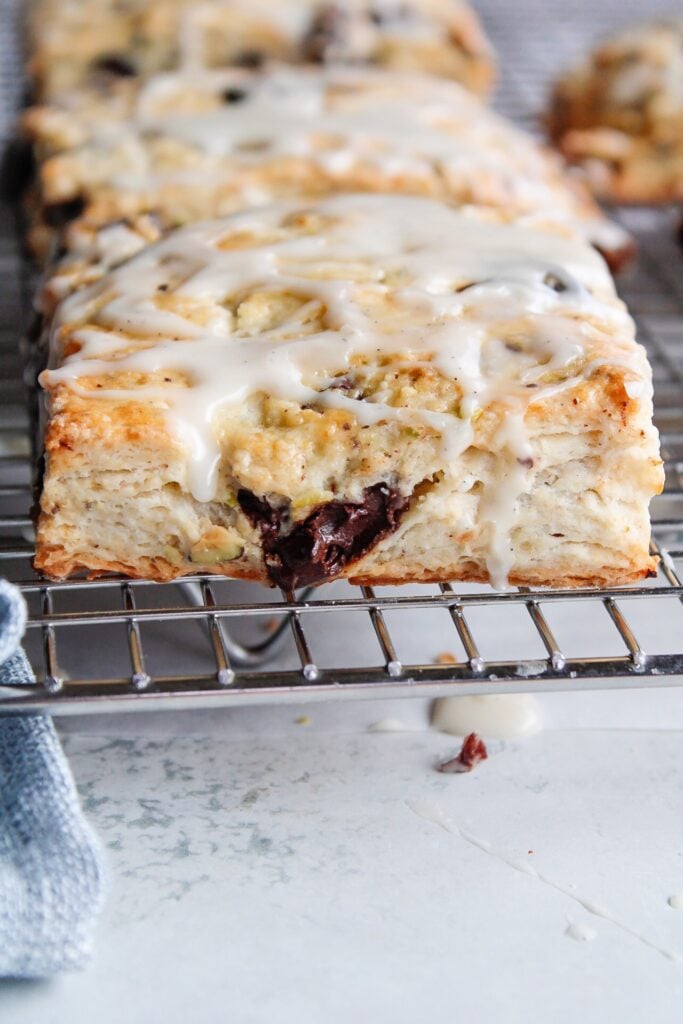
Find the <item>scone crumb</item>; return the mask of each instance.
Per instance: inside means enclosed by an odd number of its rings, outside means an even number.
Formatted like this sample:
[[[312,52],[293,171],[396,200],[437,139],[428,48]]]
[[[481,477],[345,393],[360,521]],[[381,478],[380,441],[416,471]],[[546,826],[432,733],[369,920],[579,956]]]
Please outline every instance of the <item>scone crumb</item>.
[[[464,740],[460,751],[455,757],[445,761],[438,766],[438,771],[442,773],[453,774],[469,772],[480,762],[488,758],[488,753],[484,741],[476,732],[471,732]]]
[[[434,659],[434,663],[441,665],[456,664],[457,660],[454,654],[448,651],[445,651],[438,654]]]

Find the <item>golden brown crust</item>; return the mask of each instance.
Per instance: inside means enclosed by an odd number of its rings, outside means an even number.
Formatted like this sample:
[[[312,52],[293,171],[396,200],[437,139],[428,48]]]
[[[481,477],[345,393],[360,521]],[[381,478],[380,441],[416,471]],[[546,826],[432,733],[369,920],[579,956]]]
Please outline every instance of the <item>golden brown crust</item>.
[[[662,485],[646,360],[602,262],[583,241],[457,213],[447,206],[413,198],[345,196],[304,207],[284,204],[180,230],[63,303],[52,334],[53,368],[45,376],[51,414],[46,440],[47,469],[38,534],[37,568],[57,578],[83,571],[166,581],[200,573],[275,582],[287,588],[339,578],[390,583],[463,579],[500,584],[506,573],[516,585],[617,585],[642,578],[656,566],[648,551],[647,502]]]
[[[64,546],[46,545],[37,552],[34,564],[36,569],[57,580],[67,578],[86,571],[88,580],[115,574],[135,579],[147,579],[163,583],[198,574],[197,566],[188,564],[180,568],[163,559],[142,559],[135,565],[118,561],[107,561],[88,554],[87,562],[66,557]],[[609,566],[597,566],[583,574],[558,574],[551,565],[523,573],[512,571],[509,576],[509,585],[561,589],[618,587],[636,583],[657,574],[658,557],[650,557],[641,565],[615,569]],[[335,579],[348,579],[353,585],[382,586],[396,586],[408,583],[434,584],[446,581],[491,584],[489,573],[474,564],[464,566],[459,561],[444,565],[438,572],[422,569],[418,566],[407,567],[404,560],[398,563],[382,565],[376,571],[355,575],[353,564]],[[227,564],[210,569],[202,568],[202,575],[227,576],[234,579],[272,585],[265,570],[260,572],[251,567]],[[317,585],[323,585],[328,580],[323,580]]]

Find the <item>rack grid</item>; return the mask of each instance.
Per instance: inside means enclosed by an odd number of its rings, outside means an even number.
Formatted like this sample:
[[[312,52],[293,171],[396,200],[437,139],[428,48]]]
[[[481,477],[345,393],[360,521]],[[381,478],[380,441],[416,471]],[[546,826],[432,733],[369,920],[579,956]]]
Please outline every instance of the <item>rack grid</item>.
[[[30,440],[30,344],[20,341],[25,324],[24,273],[11,211],[0,214],[0,573],[19,584],[29,607],[26,647],[38,681],[35,686],[0,690],[0,708],[6,714],[42,710],[57,714],[337,698],[570,689],[673,685],[683,680],[683,254],[675,241],[676,210],[615,210],[615,216],[638,238],[639,266],[618,283],[650,355],[655,383],[656,412],[666,469],[666,490],[653,504],[653,552],[661,557],[657,579],[635,587],[581,591],[517,590],[498,594],[486,587],[453,585],[376,588],[334,584],[295,594],[198,575],[169,585],[115,578],[50,582],[32,570],[33,471]],[[500,106],[529,126],[557,63],[588,45],[585,25],[593,32],[614,26],[617,3],[605,4],[598,22],[585,0],[569,13],[555,15],[554,4],[527,4],[522,26],[492,0],[480,4],[504,64]],[[442,645],[458,652],[440,659],[401,655],[403,636],[423,616],[440,616]],[[488,656],[486,649],[492,621],[517,635],[514,657]],[[575,612],[590,625],[577,649],[569,651],[561,636],[564,619]],[[16,69],[11,60],[0,83],[5,126],[17,92]],[[327,666],[315,654],[317,640],[344,637],[336,663]],[[528,33],[534,7],[537,15],[553,13],[553,46],[538,32]],[[665,626],[667,645],[648,645],[649,625],[656,619]],[[15,7],[0,0],[5,39]],[[370,633],[371,643],[354,643],[359,623]]]

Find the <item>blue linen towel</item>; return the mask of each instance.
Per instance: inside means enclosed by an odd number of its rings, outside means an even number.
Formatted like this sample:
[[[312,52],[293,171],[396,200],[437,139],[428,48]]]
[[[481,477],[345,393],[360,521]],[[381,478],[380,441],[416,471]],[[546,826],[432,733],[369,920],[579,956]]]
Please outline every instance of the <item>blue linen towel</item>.
[[[99,844],[80,808],[75,786],[51,719],[41,715],[19,716],[3,715],[0,701],[0,977],[41,977],[86,966],[90,957],[91,933],[104,896],[105,874]],[[20,643],[26,623],[26,606],[17,588],[0,579],[0,686],[36,682]]]

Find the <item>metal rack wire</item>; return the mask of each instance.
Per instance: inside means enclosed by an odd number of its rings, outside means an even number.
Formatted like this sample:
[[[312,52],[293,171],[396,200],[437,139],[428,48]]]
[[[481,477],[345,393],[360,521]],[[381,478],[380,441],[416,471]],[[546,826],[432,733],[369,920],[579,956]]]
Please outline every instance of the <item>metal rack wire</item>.
[[[638,269],[619,284],[650,354],[655,379],[656,409],[667,473],[666,490],[653,506],[653,551],[661,557],[658,578],[647,585],[621,589],[495,593],[488,588],[454,585],[376,588],[334,584],[296,595],[199,575],[171,585],[118,579],[50,583],[32,571],[32,473],[24,366],[29,350],[18,343],[25,322],[18,246],[10,213],[0,216],[0,571],[21,586],[29,607],[27,648],[39,682],[36,686],[0,691],[0,709],[6,713],[44,710],[58,714],[108,710],[200,706],[360,696],[463,693],[669,685],[683,680],[683,288],[683,255],[674,241],[675,212],[632,209],[616,215],[638,238],[641,253]],[[526,34],[489,0],[489,29],[506,59],[503,104],[518,120],[527,118],[540,101],[540,87],[556,67],[558,47],[568,54],[585,40],[577,21],[555,17],[555,49],[549,53],[547,39]],[[457,652],[439,660],[416,653],[414,643],[402,654],[406,633],[415,638],[425,617],[439,618],[439,642]],[[510,655],[486,653],[492,622],[516,638]],[[569,649],[562,635],[564,622],[575,613],[588,626]],[[653,619],[663,628],[667,643],[648,644]],[[13,101],[15,78],[0,83],[6,110]],[[324,664],[315,645],[341,637]],[[369,635],[362,644],[358,638],[362,625]]]

